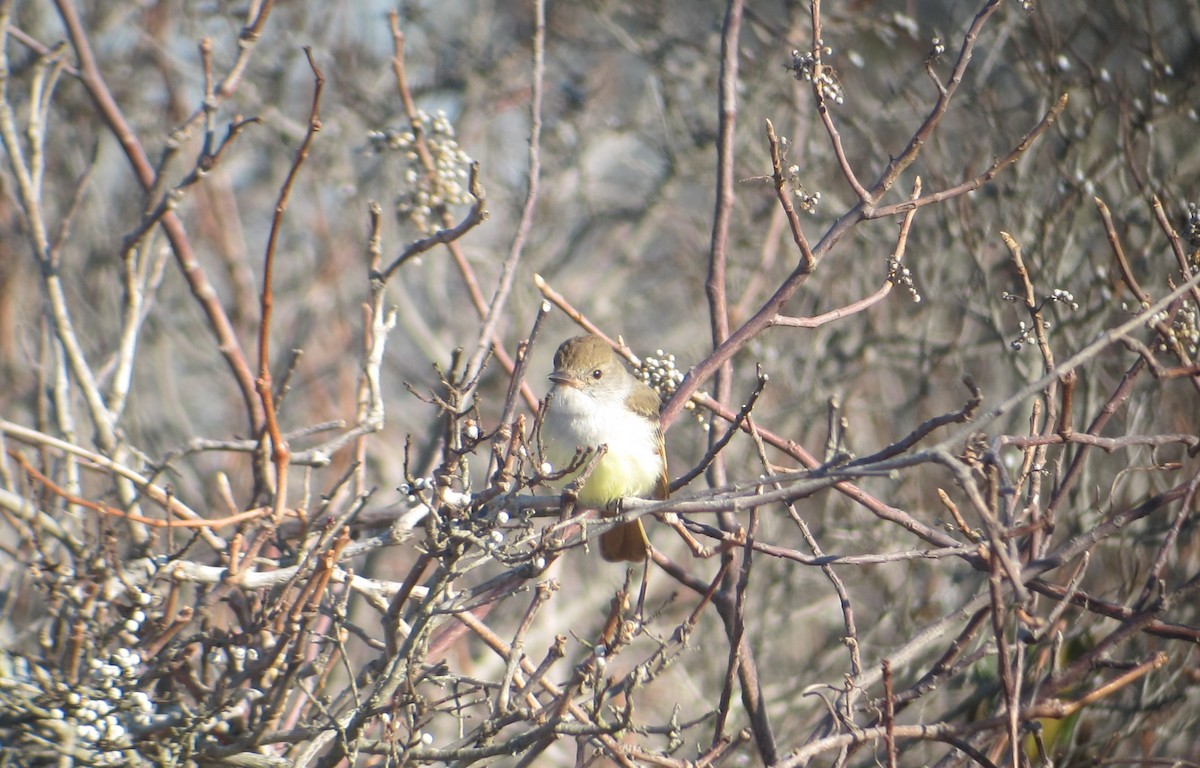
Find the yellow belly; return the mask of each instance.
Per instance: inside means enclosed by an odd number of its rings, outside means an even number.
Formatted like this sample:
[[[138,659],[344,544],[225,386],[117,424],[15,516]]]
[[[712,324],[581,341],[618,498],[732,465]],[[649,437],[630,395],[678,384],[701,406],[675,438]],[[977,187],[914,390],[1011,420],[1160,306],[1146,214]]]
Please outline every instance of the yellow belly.
[[[627,496],[648,496],[654,491],[661,471],[657,461],[646,461],[644,457],[625,454],[606,453],[589,476],[586,483],[579,493],[579,501],[585,505],[600,508],[617,499]]]

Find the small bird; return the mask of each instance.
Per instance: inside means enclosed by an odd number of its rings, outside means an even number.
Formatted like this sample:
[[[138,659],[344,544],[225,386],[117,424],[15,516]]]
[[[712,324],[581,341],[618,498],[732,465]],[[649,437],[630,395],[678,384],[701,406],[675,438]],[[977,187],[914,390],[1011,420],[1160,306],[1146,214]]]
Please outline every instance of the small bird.
[[[659,419],[660,397],[654,390],[631,374],[609,345],[597,335],[583,335],[566,340],[558,349],[554,358],[554,371],[548,376],[553,385],[548,397],[541,432],[548,460],[559,470],[573,462],[577,449],[594,450],[605,445],[605,450],[578,495],[578,502],[603,511],[613,501],[628,496],[662,499],[668,496],[669,484],[662,430]],[[605,560],[639,562],[646,559],[650,545],[640,519],[613,527],[600,536],[600,553]]]

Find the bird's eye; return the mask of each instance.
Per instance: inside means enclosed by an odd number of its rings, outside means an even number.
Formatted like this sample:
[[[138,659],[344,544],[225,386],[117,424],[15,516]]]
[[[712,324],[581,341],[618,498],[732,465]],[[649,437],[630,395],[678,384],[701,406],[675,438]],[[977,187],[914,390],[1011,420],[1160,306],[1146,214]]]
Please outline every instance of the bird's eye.
[[[600,369],[594,369],[591,373],[591,377],[595,380],[600,380],[603,376],[603,371]]]

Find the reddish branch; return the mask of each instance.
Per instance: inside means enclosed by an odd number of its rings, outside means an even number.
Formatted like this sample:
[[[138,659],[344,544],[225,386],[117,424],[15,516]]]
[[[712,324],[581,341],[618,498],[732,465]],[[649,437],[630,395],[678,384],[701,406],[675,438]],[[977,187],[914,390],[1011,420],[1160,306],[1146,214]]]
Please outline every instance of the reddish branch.
[[[305,53],[314,76],[314,89],[307,130],[278,196],[264,258],[264,267],[259,335],[259,372],[255,383],[265,416],[265,436],[269,438],[272,449],[271,456],[275,469],[274,504],[277,522],[282,519],[282,512],[286,508],[287,482],[286,475],[290,457],[289,449],[278,425],[270,367],[270,337],[273,303],[273,277],[276,249],[291,192],[300,170],[307,158],[313,141],[321,128],[319,105],[325,79],[313,56],[312,49],[306,46]]]
[[[414,136],[414,146],[425,172],[433,176],[438,170],[430,152],[408,81],[404,60],[405,38],[397,12],[393,11],[388,14],[394,49],[392,63],[399,93]],[[456,237],[442,243],[450,253],[470,297],[474,308],[481,319],[486,319],[490,306],[481,289],[477,278],[458,241]],[[512,374],[516,364],[496,332],[489,340],[492,353],[508,374]],[[537,398],[529,387],[522,382],[522,395],[531,409],[537,408]],[[449,212],[444,209],[439,212],[443,230],[451,230],[456,226]]]
[[[194,253],[181,221],[173,211],[167,211],[162,218],[162,226],[190,290],[205,314],[210,328],[216,337],[219,349],[236,380],[245,406],[251,431],[256,434],[263,428],[264,414],[256,391],[255,380],[234,330],[214,288]],[[79,13],[72,0],[55,0],[79,62],[80,78],[102,119],[121,146],[139,182],[146,191],[152,189],[158,182],[157,173],[150,162],[140,141],[117,104],[100,71]],[[232,90],[237,81],[232,80],[224,84]],[[266,23],[265,10],[260,16],[260,23]]]
[[[709,306],[711,339],[713,348],[717,348],[729,335],[729,321],[726,290],[726,277],[730,224],[735,200],[734,187],[734,164],[735,156],[734,133],[737,121],[737,94],[739,37],[744,5],[743,0],[729,0],[726,10],[721,41],[721,59],[719,79],[716,196],[710,247],[708,276],[705,285]],[[715,396],[718,402],[727,402],[732,375],[732,366],[723,366],[717,374]]]
[[[56,483],[29,463],[20,453],[10,450],[8,454],[15,459],[30,478],[35,480],[48,490],[67,502],[108,516],[125,519],[152,527],[165,529],[176,528],[217,530],[224,527],[243,524],[248,521],[263,517],[272,512],[270,508],[264,507],[248,510],[221,518],[205,519],[190,516],[168,497],[166,501],[166,507],[170,513],[180,516],[183,519],[165,519],[148,517],[87,499],[69,491]]]
[[[1111,696],[1166,664],[1168,660],[1167,654],[1160,652],[1123,674],[1101,685],[1078,699],[1066,700],[1047,696],[1022,708],[1018,714],[1019,721],[1026,722],[1047,718],[1061,719],[1071,715],[1084,707]],[[999,729],[1007,725],[1008,715],[1004,715],[967,722],[940,722],[892,726],[891,738],[909,741],[934,741],[952,744],[972,754],[981,765],[991,764],[986,757],[961,740],[971,735]],[[889,738],[886,724],[867,728],[857,728],[846,733],[814,739],[786,755],[776,764],[776,768],[797,768],[810,764],[814,757],[829,752],[835,752],[856,745],[870,745],[878,740]]]
[[[862,221],[881,215],[898,213],[919,205],[946,198],[930,196],[917,201],[906,201],[888,209],[875,209],[876,204],[891,188],[899,176],[915,159],[943,118],[968,66],[981,29],[999,5],[999,0],[989,0],[973,21],[966,34],[953,70],[930,113],[912,136],[905,150],[890,161],[866,196],[836,221],[812,250],[805,247],[797,222],[793,224],[793,232],[802,256],[800,264],[780,285],[775,292],[753,316],[731,334],[705,359],[691,369],[673,397],[665,404],[662,415],[664,425],[669,425],[679,414],[688,398],[753,338],[767,328],[804,283],[815,267],[837,242]],[[1065,98],[1060,100],[1004,161],[999,161],[985,177],[1014,162],[1045,129],[1065,104]],[[819,2],[813,2],[814,40],[820,39]],[[777,145],[771,128],[768,133],[768,142],[772,149],[774,171],[778,174]],[[827,127],[836,141],[837,134],[832,122],[827,120]],[[820,100],[819,85],[815,77],[812,85]],[[972,187],[964,186],[953,194],[963,194]],[[781,180],[775,176],[777,190]]]

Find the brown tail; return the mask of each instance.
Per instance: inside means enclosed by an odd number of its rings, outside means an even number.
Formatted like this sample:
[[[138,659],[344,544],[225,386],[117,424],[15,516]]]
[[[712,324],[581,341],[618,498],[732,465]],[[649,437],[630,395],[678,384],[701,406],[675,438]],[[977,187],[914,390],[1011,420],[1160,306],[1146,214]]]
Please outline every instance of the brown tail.
[[[631,522],[620,524],[602,534],[599,539],[601,555],[606,561],[613,562],[627,561],[632,562],[641,562],[647,559],[650,547],[648,537],[640,519]],[[669,480],[666,469],[666,461],[661,430],[656,433],[659,453],[662,457],[662,468],[651,498],[663,500],[669,498]]]
[[[648,555],[648,540],[643,525],[639,519],[631,522],[620,524],[600,535],[599,542],[601,555],[606,561],[615,562],[625,561],[634,562],[644,561]]]

